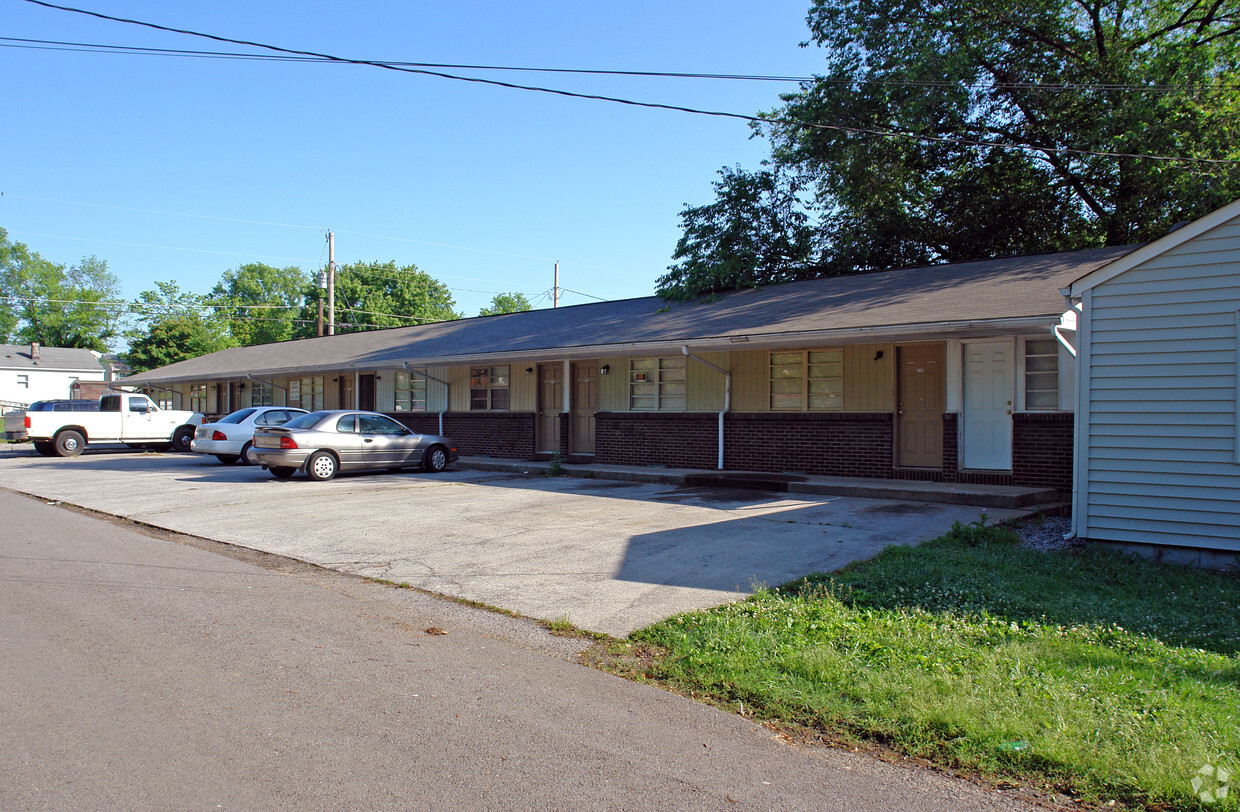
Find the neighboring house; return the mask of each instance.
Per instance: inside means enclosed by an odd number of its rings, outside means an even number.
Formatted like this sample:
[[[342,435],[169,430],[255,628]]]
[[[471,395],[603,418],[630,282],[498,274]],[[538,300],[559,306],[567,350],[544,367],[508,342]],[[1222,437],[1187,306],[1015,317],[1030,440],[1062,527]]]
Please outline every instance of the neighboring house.
[[[23,345],[0,345],[0,402],[25,406],[37,400],[69,399],[72,384],[78,381],[102,381],[108,378],[108,368],[100,359],[100,354],[90,350],[41,347],[37,344]]]
[[[1074,509],[1075,530],[1082,538],[1119,543],[1141,553],[1208,566],[1236,566],[1240,561],[1240,355],[1240,204],[1239,200],[1074,281],[1067,292],[1080,303],[1078,391]]]
[[[807,280],[681,303],[650,297],[228,349],[126,378],[174,406],[218,415],[249,404],[294,405],[309,409],[357,407],[385,412],[419,430],[449,433],[465,454],[529,459],[557,453],[570,460],[1022,485],[1072,489],[1073,358],[1054,330],[1072,327],[1062,287],[1133,250],[1118,247]]]

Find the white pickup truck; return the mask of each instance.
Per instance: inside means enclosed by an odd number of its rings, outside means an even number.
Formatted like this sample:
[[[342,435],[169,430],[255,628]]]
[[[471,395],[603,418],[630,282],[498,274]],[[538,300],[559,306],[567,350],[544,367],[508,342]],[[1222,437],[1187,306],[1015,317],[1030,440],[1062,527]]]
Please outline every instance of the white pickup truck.
[[[27,411],[25,417],[26,433],[38,452],[47,456],[77,456],[88,444],[109,443],[123,443],[131,447],[152,446],[162,450],[190,451],[195,428],[203,422],[203,415],[196,412],[161,409],[145,395],[128,393],[106,395],[100,399],[98,412]]]

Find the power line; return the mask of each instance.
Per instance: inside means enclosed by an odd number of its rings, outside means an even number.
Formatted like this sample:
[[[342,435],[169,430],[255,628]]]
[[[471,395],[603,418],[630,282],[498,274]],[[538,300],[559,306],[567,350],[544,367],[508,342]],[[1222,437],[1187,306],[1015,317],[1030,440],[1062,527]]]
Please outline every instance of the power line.
[[[5,192],[5,198],[118,210],[142,213],[289,228],[313,230],[325,233],[325,228],[318,226],[267,221],[161,210],[152,210],[111,204],[55,199]],[[336,233],[465,251],[539,261],[552,262],[556,259],[485,249],[344,230],[337,230]],[[631,272],[620,271],[569,259],[560,261],[566,265],[595,269],[623,275],[642,276]],[[28,234],[34,236],[106,243],[109,241],[51,235]],[[453,278],[505,284],[497,280],[482,279],[470,277],[447,276]],[[133,243],[114,243],[135,247],[160,248],[166,247]],[[202,250],[167,247],[168,250],[199,251],[206,253],[227,253]],[[307,260],[278,257],[257,257],[255,258],[282,259],[303,262]],[[322,265],[322,254],[326,249],[324,245],[317,265]],[[252,256],[247,254],[233,254],[237,256]]]
[[[865,135],[985,148],[1011,149],[1043,155],[1055,154],[1113,158],[1125,158],[1176,163],[1230,165],[1240,164],[1240,160],[1216,159],[1086,150],[1074,148],[988,141],[875,128],[801,121],[720,111],[716,111],[563,90],[446,73],[422,68],[406,67],[370,60],[346,58],[312,51],[293,49],[183,29],[51,3],[44,0],[23,0],[28,3],[106,20],[239,45],[244,45],[287,54],[315,57],[327,60],[487,85],[648,108],[748,121],[755,124],[780,125]]]
[[[814,77],[714,73],[592,69],[419,62],[391,60],[370,60],[376,63],[401,67],[514,72],[525,72],[590,75],[776,82],[795,83],[812,81]],[[126,55],[139,55],[229,59],[249,61],[304,62],[312,63],[339,64],[339,60],[317,56],[275,56],[263,54],[146,47],[8,37],[0,37],[0,42],[28,44],[0,45],[2,47],[63,46],[36,48],[42,50],[77,51]]]
[[[374,59],[365,63],[395,67],[612,76],[829,84],[842,86],[869,85],[904,87],[1033,90],[1041,91],[1096,90],[1112,92],[1232,92],[1240,90],[1240,85],[1224,84],[1207,86],[1186,84],[1142,85],[1115,83],[1062,83],[1016,82],[966,83],[924,80],[860,79],[845,78],[835,79],[819,76],[793,76],[638,70],[622,70],[423,62]],[[329,57],[257,54],[238,52],[162,48],[9,37],[0,37],[0,47],[124,55],[157,56],[294,63],[340,64],[344,61]]]

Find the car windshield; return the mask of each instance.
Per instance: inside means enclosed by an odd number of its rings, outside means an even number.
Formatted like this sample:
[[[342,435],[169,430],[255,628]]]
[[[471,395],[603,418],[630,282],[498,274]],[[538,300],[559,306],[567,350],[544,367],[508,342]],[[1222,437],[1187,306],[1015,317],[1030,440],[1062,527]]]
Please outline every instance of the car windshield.
[[[218,423],[238,424],[254,413],[256,409],[250,408],[236,411],[220,419]]]
[[[300,415],[284,424],[282,428],[311,428],[330,413],[319,411]]]

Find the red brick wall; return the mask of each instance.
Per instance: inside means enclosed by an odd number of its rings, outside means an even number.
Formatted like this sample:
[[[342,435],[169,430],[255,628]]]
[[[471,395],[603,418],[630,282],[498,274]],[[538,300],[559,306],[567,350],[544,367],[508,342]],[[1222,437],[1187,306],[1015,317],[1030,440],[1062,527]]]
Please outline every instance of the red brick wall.
[[[1016,485],[1036,487],[1052,487],[1064,493],[1072,491],[1074,414],[1070,412],[1029,413],[1013,414],[1013,480]]]
[[[455,441],[461,455],[477,455],[519,459],[532,459],[535,451],[535,412],[447,412],[444,417],[444,433]],[[438,433],[438,413],[395,412],[387,414],[418,433]]]
[[[811,474],[891,478],[892,428],[891,414],[848,413],[730,413],[725,416],[725,470],[779,471],[799,471]],[[597,415],[596,458],[599,462],[617,464],[661,464],[675,467],[714,468],[717,463],[717,413],[628,413],[612,412]]]
[[[595,459],[599,463],[629,465],[657,464],[675,467],[715,469],[717,460],[717,417],[715,413],[629,412],[599,412],[596,416]]]

